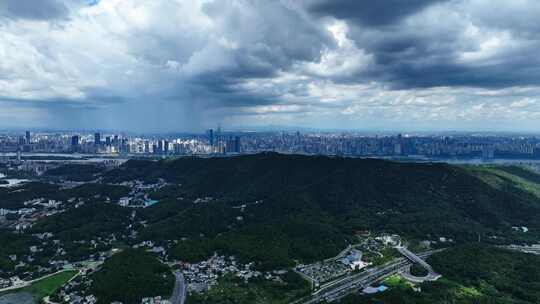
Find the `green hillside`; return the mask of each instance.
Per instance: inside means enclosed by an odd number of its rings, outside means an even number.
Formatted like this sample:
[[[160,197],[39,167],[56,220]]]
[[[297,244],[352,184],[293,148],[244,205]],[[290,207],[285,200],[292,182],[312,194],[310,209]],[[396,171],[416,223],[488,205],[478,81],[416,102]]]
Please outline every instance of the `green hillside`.
[[[140,303],[142,298],[149,297],[162,296],[166,298],[170,296],[172,292],[174,283],[174,277],[167,266],[158,261],[155,257],[148,253],[141,251],[129,250],[117,254],[108,259],[98,271],[92,275],[93,283],[91,287],[91,291],[98,299],[98,303],[110,303],[116,301],[120,301],[127,304],[134,303]]]
[[[372,230],[392,232],[412,238],[425,239],[451,238],[461,243],[479,239],[494,243],[535,242],[540,234],[540,199],[535,195],[533,186],[538,186],[537,174],[513,168],[498,169],[431,164],[401,163],[370,159],[357,159],[333,157],[315,157],[266,153],[256,155],[227,158],[181,158],[173,160],[151,161],[132,160],[105,175],[105,180],[111,182],[139,179],[149,182],[162,178],[179,186],[169,187],[159,194],[164,202],[141,213],[149,225],[140,231],[142,238],[161,239],[178,239],[184,237],[190,240],[190,246],[179,245],[174,252],[180,258],[201,257],[216,250],[236,254],[247,260],[259,260],[268,266],[288,265],[295,259],[310,261],[330,256],[338,252],[357,230]],[[514,232],[511,226],[528,226],[529,232],[525,235]],[[193,204],[193,198],[213,196],[210,202]],[[246,205],[243,211],[233,206]],[[519,182],[525,180],[527,186]]]

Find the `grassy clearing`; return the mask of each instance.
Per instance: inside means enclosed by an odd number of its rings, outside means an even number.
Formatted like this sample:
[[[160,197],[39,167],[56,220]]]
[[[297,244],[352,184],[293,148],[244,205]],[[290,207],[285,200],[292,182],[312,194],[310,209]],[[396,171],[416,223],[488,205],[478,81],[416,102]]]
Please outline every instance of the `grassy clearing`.
[[[483,166],[479,167],[467,167],[469,171],[479,178],[493,187],[499,189],[504,185],[506,181],[510,181],[518,188],[534,195],[540,198],[540,183],[537,182],[540,178],[540,175],[527,169],[518,167]]]
[[[390,288],[397,288],[408,289],[412,287],[413,285],[409,282],[403,279],[401,276],[397,275],[392,275],[394,276],[389,277],[381,283]]]
[[[468,287],[462,286],[456,293],[459,297],[464,298],[473,298],[473,299],[482,297],[483,295],[479,290],[474,287]]]
[[[41,299],[46,296],[50,296],[52,294],[68,281],[75,276],[78,272],[74,270],[68,270],[70,271],[65,271],[44,279],[38,281],[34,283],[30,286],[23,289],[23,291],[28,291],[34,295],[36,299]]]

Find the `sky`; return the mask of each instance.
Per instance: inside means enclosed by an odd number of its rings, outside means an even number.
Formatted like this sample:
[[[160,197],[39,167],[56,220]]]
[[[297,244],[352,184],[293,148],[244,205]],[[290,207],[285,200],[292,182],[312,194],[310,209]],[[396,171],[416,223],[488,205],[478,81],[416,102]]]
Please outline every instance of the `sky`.
[[[238,0],[1,0],[0,5],[0,128],[109,129],[141,132],[200,131],[220,124],[225,128],[284,126],[324,129],[437,131],[540,131],[540,0],[530,0]]]

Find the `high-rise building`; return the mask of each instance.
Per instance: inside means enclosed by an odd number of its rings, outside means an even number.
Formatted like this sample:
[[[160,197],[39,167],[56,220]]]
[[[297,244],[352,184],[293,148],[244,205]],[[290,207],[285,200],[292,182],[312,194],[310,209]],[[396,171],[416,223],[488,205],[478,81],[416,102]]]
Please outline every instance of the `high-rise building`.
[[[73,135],[75,136],[72,136],[71,140],[71,144],[72,146],[76,146],[79,145],[79,136],[77,135]]]
[[[224,152],[229,153],[234,152],[234,141],[232,137],[233,136],[229,136],[229,137],[225,142],[225,148]]]
[[[94,144],[97,146],[101,145],[101,134],[99,133],[95,133],[94,136]]]
[[[79,149],[79,136],[77,135],[73,135],[71,139],[71,148],[72,152],[77,152]]]
[[[208,132],[208,137],[209,145],[213,147],[214,145],[214,134],[213,129],[209,129]]]
[[[26,131],[25,135],[26,143],[26,144],[30,144],[31,142],[31,135],[30,131]]]
[[[169,142],[167,140],[163,140],[163,151],[166,155],[169,151]]]
[[[110,146],[111,144],[111,137],[109,136],[107,136],[105,142],[106,146]]]
[[[222,125],[218,124],[217,131],[215,135],[214,144],[215,145],[219,147],[219,149],[224,148],[223,145],[224,143],[222,141],[222,131],[221,126]],[[221,150],[220,152],[222,152]]]
[[[240,153],[241,148],[240,147],[240,137],[238,136],[229,136],[229,138],[225,143],[225,152],[230,153]]]
[[[148,140],[144,141],[144,153],[150,153],[150,144]]]
[[[239,136],[235,136],[234,141],[234,152],[236,153],[240,153],[241,151],[240,137]]]
[[[119,148],[118,148],[121,153],[129,153],[129,142],[128,138],[122,138]]]

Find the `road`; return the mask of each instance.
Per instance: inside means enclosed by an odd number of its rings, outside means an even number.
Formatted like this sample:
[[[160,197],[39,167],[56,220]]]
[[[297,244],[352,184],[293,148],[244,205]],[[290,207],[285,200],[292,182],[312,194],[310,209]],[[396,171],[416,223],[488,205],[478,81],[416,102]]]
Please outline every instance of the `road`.
[[[336,282],[336,283],[314,292],[311,296],[292,302],[295,304],[311,304],[318,303],[324,300],[329,302],[337,300],[352,292],[362,289],[395,274],[403,272],[411,266],[412,262],[410,259],[398,258],[389,263],[377,268],[372,269],[359,274],[347,277]],[[418,258],[423,259],[439,251],[429,251],[414,256]]]
[[[363,288],[372,284],[375,282],[397,273],[401,271],[411,264],[408,260],[403,260],[398,262],[389,264],[383,268],[373,271],[369,271],[353,278],[343,283],[336,286],[334,285],[304,301],[298,302],[304,304],[309,304],[318,303],[324,300],[329,301],[334,301],[348,294],[353,291]]]
[[[395,248],[403,255],[413,262],[418,264],[428,271],[428,274],[423,277],[412,276],[414,275],[410,274],[409,268],[401,274],[404,278],[412,282],[421,283],[427,281],[435,281],[441,277],[441,275],[434,271],[432,267],[420,257],[415,254],[406,248],[407,247],[399,246]]]
[[[186,289],[185,281],[184,277],[180,271],[176,271],[175,273],[174,271],[175,279],[175,286],[170,300],[172,304],[184,304],[186,297],[187,290]]]
[[[515,245],[510,245],[506,246],[501,246],[499,247],[503,248],[520,252],[524,253],[528,253],[538,255],[540,255],[540,245],[525,246]]]

